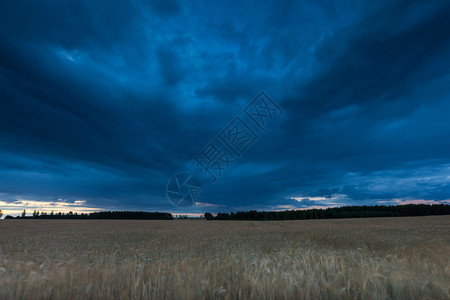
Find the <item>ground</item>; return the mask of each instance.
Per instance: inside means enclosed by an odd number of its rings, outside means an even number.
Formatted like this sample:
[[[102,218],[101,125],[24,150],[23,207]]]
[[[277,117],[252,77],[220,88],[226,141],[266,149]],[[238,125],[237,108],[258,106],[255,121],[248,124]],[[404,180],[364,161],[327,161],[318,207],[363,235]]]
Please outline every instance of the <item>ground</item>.
[[[0,299],[246,299],[450,299],[450,216],[426,217],[323,220],[250,222],[242,221],[175,220],[171,221],[76,220],[0,220]]]

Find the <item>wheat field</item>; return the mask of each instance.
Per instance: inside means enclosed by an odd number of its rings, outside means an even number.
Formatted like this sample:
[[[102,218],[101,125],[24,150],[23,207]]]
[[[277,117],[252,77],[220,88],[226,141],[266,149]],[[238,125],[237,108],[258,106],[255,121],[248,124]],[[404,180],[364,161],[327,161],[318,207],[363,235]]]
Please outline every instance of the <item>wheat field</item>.
[[[256,222],[246,221],[216,221],[194,220],[155,221],[93,220],[0,220],[0,299],[450,299],[450,216],[429,217],[355,219]]]

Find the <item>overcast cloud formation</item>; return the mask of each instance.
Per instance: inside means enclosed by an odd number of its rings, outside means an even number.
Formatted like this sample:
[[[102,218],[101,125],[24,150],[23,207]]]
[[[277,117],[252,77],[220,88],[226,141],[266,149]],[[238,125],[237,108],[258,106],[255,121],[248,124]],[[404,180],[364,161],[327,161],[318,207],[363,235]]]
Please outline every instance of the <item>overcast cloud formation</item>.
[[[450,197],[450,1],[400,1],[381,3],[370,1],[275,1],[271,2],[245,1],[237,5],[219,1],[22,1],[0,2],[0,208],[13,213],[27,207],[56,208],[148,210],[193,213],[254,209],[258,210],[426,202],[448,204]],[[267,131],[214,183],[204,182],[203,194],[197,205],[188,209],[176,209],[166,198],[167,179],[181,170],[196,171],[191,159],[231,121],[260,90],[264,90],[285,110],[282,117],[270,123]]]

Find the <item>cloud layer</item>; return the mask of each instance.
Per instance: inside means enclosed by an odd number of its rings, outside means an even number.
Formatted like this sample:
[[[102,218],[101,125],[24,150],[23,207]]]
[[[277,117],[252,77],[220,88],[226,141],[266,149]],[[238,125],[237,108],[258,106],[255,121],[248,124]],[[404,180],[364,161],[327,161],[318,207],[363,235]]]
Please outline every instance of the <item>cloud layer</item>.
[[[261,90],[265,90],[284,110],[283,117],[272,122],[265,133],[257,132],[260,137],[213,185],[205,181],[201,201],[185,213],[247,209],[303,208],[312,206],[392,204],[404,201],[447,201],[450,197],[450,123],[450,59],[450,3],[443,1],[399,1],[387,4],[359,1],[317,3],[313,1],[298,3],[294,1],[252,2],[232,6],[222,2],[186,3],[174,1],[132,1],[103,4],[90,1],[3,1],[0,5],[0,193],[0,203],[22,203],[22,198],[44,203],[86,201],[86,206],[110,209],[139,209],[181,212],[168,201],[165,192],[167,180],[178,171],[200,172],[191,159],[235,117],[243,114],[242,108]]]

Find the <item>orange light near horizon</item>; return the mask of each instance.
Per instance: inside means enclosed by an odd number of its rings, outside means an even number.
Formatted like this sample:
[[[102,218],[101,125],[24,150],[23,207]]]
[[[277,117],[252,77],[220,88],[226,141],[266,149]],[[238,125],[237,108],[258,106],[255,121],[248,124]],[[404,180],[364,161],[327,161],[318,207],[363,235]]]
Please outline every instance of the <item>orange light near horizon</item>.
[[[61,201],[39,201],[22,199],[12,202],[0,201],[0,208],[3,212],[3,217],[8,215],[15,216],[21,215],[25,209],[27,216],[31,216],[35,210],[41,213],[45,213],[49,214],[53,211],[55,214],[60,212],[66,214],[70,212],[81,214],[82,213],[88,213],[96,211],[101,211],[105,209],[96,207],[92,207],[86,206],[86,200],[77,200],[73,202]]]

